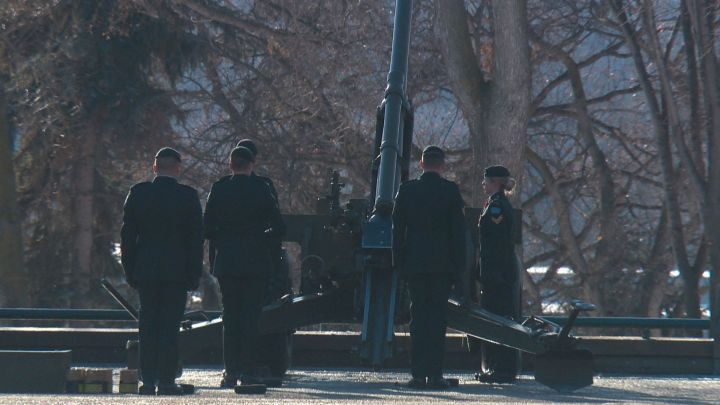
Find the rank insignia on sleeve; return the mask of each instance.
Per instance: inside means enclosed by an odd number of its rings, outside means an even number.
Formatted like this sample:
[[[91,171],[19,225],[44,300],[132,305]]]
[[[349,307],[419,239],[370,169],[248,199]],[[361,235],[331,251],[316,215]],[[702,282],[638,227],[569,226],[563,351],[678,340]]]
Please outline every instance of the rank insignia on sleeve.
[[[501,215],[497,217],[492,217],[491,220],[496,224],[500,224],[503,220],[503,215]]]

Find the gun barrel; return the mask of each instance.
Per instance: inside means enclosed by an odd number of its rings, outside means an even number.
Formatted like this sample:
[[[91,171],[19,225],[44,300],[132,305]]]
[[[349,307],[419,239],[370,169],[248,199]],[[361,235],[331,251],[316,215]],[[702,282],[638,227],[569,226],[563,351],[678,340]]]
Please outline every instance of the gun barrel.
[[[387,214],[392,208],[393,200],[399,184],[398,160],[403,154],[400,138],[402,131],[402,111],[405,95],[410,39],[412,0],[397,0],[394,24],[390,70],[388,75],[385,96],[385,111],[382,140],[380,150],[380,167],[378,173],[375,207],[376,213]]]

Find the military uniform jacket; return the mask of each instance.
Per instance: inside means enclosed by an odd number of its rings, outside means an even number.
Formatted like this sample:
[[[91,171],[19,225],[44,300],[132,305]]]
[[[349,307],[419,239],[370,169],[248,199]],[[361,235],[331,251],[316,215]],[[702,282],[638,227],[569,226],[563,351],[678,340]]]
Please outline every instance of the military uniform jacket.
[[[202,210],[196,190],[191,187],[179,184],[173,177],[159,176],[152,181],[137,184],[131,188],[124,205],[123,223],[121,231],[121,260],[127,279],[131,284],[141,282],[179,282],[191,285],[196,283],[202,272],[203,239],[202,234]]]
[[[270,255],[269,244],[284,234],[285,227],[276,202],[267,183],[256,176],[235,175],[228,178],[223,178],[213,184],[206,206],[204,217],[205,236],[211,243],[212,272],[215,276],[252,277],[270,275],[272,263]]]
[[[517,281],[517,262],[512,235],[514,217],[512,205],[501,190],[491,196],[480,218],[479,223],[481,271],[481,280],[485,283],[502,283],[511,284]]]
[[[272,180],[268,177],[258,175],[253,171],[250,176],[262,181],[267,184],[273,198],[279,207],[279,203],[278,196],[276,189]],[[219,179],[219,182],[229,180],[234,176],[228,175]]]
[[[464,204],[458,186],[453,182],[446,180],[436,173],[426,172],[417,180],[407,181],[401,185],[397,194],[393,214],[393,257],[395,265],[404,275],[445,273],[456,275],[464,271],[465,261],[465,232],[463,208]]]

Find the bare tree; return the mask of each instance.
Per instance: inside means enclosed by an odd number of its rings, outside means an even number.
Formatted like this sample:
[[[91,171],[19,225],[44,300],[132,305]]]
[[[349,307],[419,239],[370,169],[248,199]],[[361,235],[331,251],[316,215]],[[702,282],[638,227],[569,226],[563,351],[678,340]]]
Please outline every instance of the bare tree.
[[[0,277],[3,281],[0,288],[0,306],[11,307],[29,307],[28,281],[25,272],[23,256],[21,225],[21,216],[17,201],[15,173],[13,165],[13,144],[7,121],[4,86],[0,82],[0,263]]]
[[[698,285],[709,257],[711,268],[718,269],[713,260],[713,240],[717,240],[716,232],[718,217],[709,211],[711,207],[717,207],[717,198],[709,194],[720,192],[718,183],[711,176],[717,165],[711,157],[715,151],[718,133],[713,132],[712,109],[716,101],[700,99],[715,93],[714,74],[712,78],[703,77],[699,67],[704,65],[715,72],[714,62],[704,58],[715,58],[713,50],[705,48],[712,25],[706,25],[710,10],[703,1],[680,3],[668,19],[673,27],[671,36],[664,36],[664,44],[658,34],[659,24],[655,15],[656,5],[647,1],[635,3],[614,0],[606,2],[618,20],[618,28],[622,33],[631,52],[636,70],[645,95],[652,122],[662,170],[664,195],[675,262],[684,282],[685,311],[688,316],[697,317],[701,316]],[[685,210],[689,210],[691,218],[703,225],[695,229],[683,218]],[[646,58],[653,62],[656,77],[653,77],[647,66]],[[688,100],[690,109],[682,109],[677,100]],[[702,236],[698,241],[691,237],[698,230]],[[705,136],[701,135],[702,128],[707,132]],[[702,151],[707,150],[707,159]],[[714,295],[711,289],[711,303]],[[681,38],[675,33],[683,33]],[[685,71],[684,75],[675,73]],[[695,25],[700,20],[700,26]]]
[[[666,281],[672,266],[664,252],[668,234],[662,212],[663,208],[657,172],[655,151],[646,147],[648,140],[635,94],[641,87],[627,80],[606,80],[608,76],[622,78],[628,56],[620,51],[625,42],[604,31],[594,15],[594,2],[559,1],[533,2],[529,16],[533,49],[533,67],[534,95],[529,133],[528,162],[524,193],[526,268],[546,268],[542,274],[526,274],[525,283],[528,302],[539,307],[540,302],[557,303],[579,295],[598,305],[601,314],[636,314],[658,316],[664,308],[668,290]],[[617,298],[626,295],[638,296],[638,300],[631,303]]]
[[[473,161],[470,190],[473,205],[478,206],[482,192],[479,187],[482,168],[490,164],[505,164],[519,179],[524,171],[524,154],[527,137],[527,124],[530,112],[530,55],[527,30],[526,1],[516,0],[493,2],[490,12],[492,16],[492,47],[485,47],[472,36],[469,28],[470,16],[463,0],[437,1],[435,2],[437,17],[437,34],[444,57],[448,78],[454,94],[468,124]],[[483,6],[485,2],[475,8],[475,18],[480,19],[486,11]],[[491,60],[491,69],[485,72],[480,62],[484,58]]]

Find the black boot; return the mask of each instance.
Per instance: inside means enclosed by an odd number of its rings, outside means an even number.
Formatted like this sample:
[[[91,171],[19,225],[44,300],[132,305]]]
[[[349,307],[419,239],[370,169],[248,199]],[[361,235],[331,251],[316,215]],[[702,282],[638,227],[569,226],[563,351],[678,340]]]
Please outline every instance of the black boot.
[[[441,376],[437,377],[432,377],[428,378],[427,387],[427,388],[432,389],[447,389],[451,386],[449,382]]]
[[[415,389],[425,389],[427,385],[426,383],[426,379],[424,378],[413,377],[410,381],[408,381],[405,385],[406,388]]]
[[[253,385],[264,384],[264,379],[262,378],[256,374],[252,373],[253,374],[245,374],[240,378],[241,382],[241,385]]]
[[[486,372],[475,373],[475,379],[480,382],[492,384],[513,384],[516,380],[516,375],[510,373],[506,373],[494,371],[490,371]]]
[[[225,372],[224,374],[223,372],[223,377],[220,384],[220,388],[234,388],[237,384],[238,380],[238,376],[236,374],[230,373]]]
[[[152,395],[152,396],[156,395],[156,388],[154,385],[148,384],[142,384],[138,389],[138,395]]]
[[[157,394],[159,396],[163,395],[172,396],[179,396],[183,395],[183,389],[180,385],[173,383],[162,383],[158,385]]]

